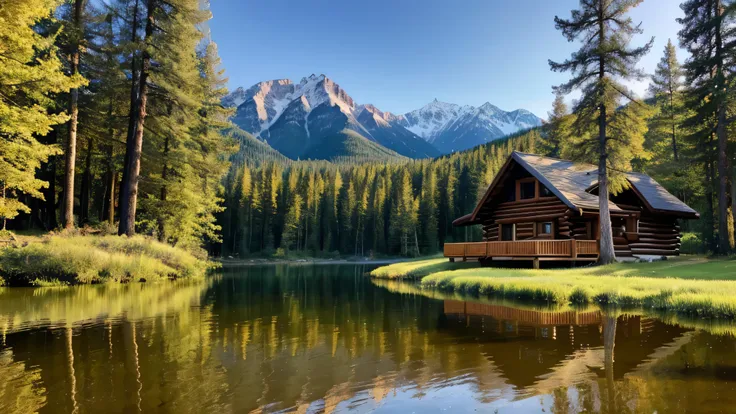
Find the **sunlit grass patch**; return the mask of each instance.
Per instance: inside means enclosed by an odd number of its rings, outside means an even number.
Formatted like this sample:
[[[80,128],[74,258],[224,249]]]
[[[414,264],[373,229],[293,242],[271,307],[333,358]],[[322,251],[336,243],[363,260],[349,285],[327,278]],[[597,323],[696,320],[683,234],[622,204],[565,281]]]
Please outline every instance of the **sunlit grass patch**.
[[[647,274],[652,270],[664,270],[662,266],[647,265],[632,269],[621,269],[619,265],[598,268],[566,269],[540,271],[497,269],[485,269],[446,271],[436,273],[423,278],[420,286],[424,288],[492,296],[519,300],[540,301],[563,304],[587,304],[594,303],[627,307],[641,307],[658,310],[671,311],[703,317],[717,317],[736,318],[736,280],[695,279],[695,275],[703,274],[690,267],[684,278],[665,277],[663,273],[655,272],[656,276],[641,277],[637,274]],[[730,265],[728,261],[700,262],[705,268],[723,269]],[[736,274],[729,274],[731,279],[736,279]]]
[[[140,281],[152,281],[173,278],[203,276],[209,266],[206,260],[187,251],[140,236],[129,237],[108,236],[52,235],[43,238],[40,242],[0,249],[0,276],[6,284],[17,285],[34,285],[63,284]]]
[[[455,269],[479,268],[478,262],[458,262],[452,263],[446,258],[435,258],[437,259],[419,260],[396,263],[380,267],[370,272],[370,277],[381,279],[416,279],[438,272]]]

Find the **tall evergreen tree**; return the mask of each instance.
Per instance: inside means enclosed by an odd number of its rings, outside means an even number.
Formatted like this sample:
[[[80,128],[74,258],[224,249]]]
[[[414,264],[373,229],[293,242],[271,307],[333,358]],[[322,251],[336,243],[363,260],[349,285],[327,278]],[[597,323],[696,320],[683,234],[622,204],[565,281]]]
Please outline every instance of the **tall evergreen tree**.
[[[648,52],[652,45],[653,39],[643,46],[634,49],[628,46],[633,35],[643,33],[639,25],[634,25],[627,13],[643,0],[581,0],[579,10],[573,10],[571,19],[555,18],[555,24],[569,42],[580,39],[585,43],[565,61],[560,63],[549,60],[551,70],[559,72],[571,72],[573,76],[568,82],[555,88],[556,92],[567,94],[574,90],[581,90],[582,96],[572,109],[576,116],[573,128],[576,135],[588,137],[582,144],[596,147],[598,170],[600,228],[600,250],[599,263],[606,264],[616,261],[609,207],[609,167],[619,163],[611,158],[611,137],[608,133],[609,124],[617,109],[620,96],[633,100],[632,96],[619,81],[644,78],[644,74],[635,67],[639,59]],[[581,155],[590,155],[592,151],[580,151]],[[597,126],[597,133],[591,133]]]
[[[35,177],[36,170],[52,155],[59,153],[58,148],[40,143],[38,137],[47,135],[54,126],[65,122],[69,119],[65,113],[54,113],[48,109],[53,105],[52,96],[84,85],[84,80],[78,75],[71,76],[64,75],[54,36],[40,33],[33,29],[44,20],[53,20],[52,12],[61,2],[53,0],[7,0],[0,7],[0,21],[4,22],[0,34],[0,217],[4,229],[8,219],[13,219],[21,212],[30,212],[29,207],[17,197],[22,193],[43,200],[44,196],[41,190],[49,184]]]
[[[437,193],[437,174],[433,167],[430,165],[424,169],[423,174],[424,175],[421,188],[420,215],[422,240],[424,243],[426,253],[432,254],[438,251],[438,228],[437,205],[438,196]]]
[[[69,105],[68,109],[69,119],[67,126],[67,137],[65,151],[65,169],[63,207],[63,228],[69,229],[74,227],[75,173],[77,146],[77,138],[79,107],[78,108],[79,94],[78,88],[71,88],[69,96]],[[79,75],[80,69],[80,57],[84,44],[84,0],[73,0],[70,20],[65,28],[66,34],[71,77]]]
[[[685,124],[695,129],[694,133],[703,144],[704,153],[708,154],[715,134],[715,160],[717,172],[706,158],[706,187],[710,186],[710,180],[717,178],[718,210],[718,246],[713,246],[718,253],[725,254],[729,249],[727,212],[728,206],[728,139],[727,130],[730,120],[727,113],[730,88],[733,78],[734,57],[736,34],[733,27],[736,10],[736,3],[724,0],[687,0],[680,6],[686,16],[677,20],[683,27],[679,33],[680,43],[691,53],[685,64],[686,80],[690,90],[687,105],[694,114]],[[708,204],[711,212],[712,195]],[[705,221],[713,221],[707,215]]]
[[[546,126],[546,136],[542,144],[542,150],[546,153],[553,157],[560,157],[560,147],[561,143],[569,133],[571,119],[567,105],[562,94],[555,94],[555,98],[553,102],[552,109],[548,114],[548,122]]]
[[[679,161],[678,134],[677,130],[679,125],[682,121],[681,114],[682,71],[679,63],[677,59],[675,47],[669,39],[667,45],[665,46],[664,55],[658,64],[654,73],[651,79],[649,90],[655,99],[660,109],[659,113],[653,121],[657,128],[661,130],[669,136],[670,145],[672,157],[675,162]]]

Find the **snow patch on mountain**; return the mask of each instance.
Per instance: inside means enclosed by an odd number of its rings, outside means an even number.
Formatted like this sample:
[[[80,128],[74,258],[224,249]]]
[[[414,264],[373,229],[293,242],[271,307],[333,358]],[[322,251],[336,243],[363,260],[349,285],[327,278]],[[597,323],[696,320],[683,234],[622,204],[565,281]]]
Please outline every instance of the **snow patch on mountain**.
[[[473,139],[469,139],[467,148],[533,127],[540,126],[543,121],[530,112],[522,109],[507,112],[487,102],[479,107],[463,106],[436,100],[417,110],[399,116],[399,123],[409,130],[431,143],[435,144],[443,152],[458,150],[466,145],[461,145],[456,148],[442,148],[442,144],[462,141],[468,135],[473,135]],[[467,133],[472,130],[472,134]]]

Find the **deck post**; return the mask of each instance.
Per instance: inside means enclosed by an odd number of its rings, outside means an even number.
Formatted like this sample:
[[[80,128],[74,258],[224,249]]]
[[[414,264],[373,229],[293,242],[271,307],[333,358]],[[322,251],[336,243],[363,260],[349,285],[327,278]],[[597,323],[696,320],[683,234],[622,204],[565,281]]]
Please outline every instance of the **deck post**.
[[[533,260],[533,267],[534,269],[538,269],[540,268],[540,264],[539,257],[535,257]]]
[[[450,257],[449,260],[451,262],[455,262],[455,258],[454,257]]]
[[[578,256],[577,249],[577,242],[575,239],[571,239],[571,256],[573,260],[577,259],[577,254]]]

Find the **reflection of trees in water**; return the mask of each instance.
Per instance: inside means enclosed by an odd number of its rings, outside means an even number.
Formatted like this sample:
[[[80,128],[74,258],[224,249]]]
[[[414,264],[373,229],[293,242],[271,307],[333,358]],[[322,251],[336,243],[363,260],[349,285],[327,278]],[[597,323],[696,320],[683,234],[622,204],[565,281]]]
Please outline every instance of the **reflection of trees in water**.
[[[142,284],[124,284],[88,285],[69,287],[29,288],[8,288],[0,291],[0,325],[5,335],[17,330],[41,327],[60,327],[85,323],[93,323],[104,318],[137,320],[161,315],[178,313],[184,316],[188,316],[184,310],[198,304],[202,295],[212,283],[212,280],[199,279],[182,281]]]
[[[22,361],[15,361],[12,350],[7,349],[5,350],[0,350],[0,412],[5,413],[27,413],[36,412],[46,405],[45,389],[41,381],[40,368],[36,367],[30,367]]]
[[[630,353],[632,346],[630,334],[623,325],[631,319],[624,315],[615,318],[614,314],[605,316],[602,328],[604,360],[604,369],[593,379],[570,384],[554,390],[551,394],[552,399],[551,408],[555,413],[578,412],[632,413],[641,412],[728,412],[732,410],[732,395],[733,385],[736,380],[736,356],[734,338],[714,335],[706,332],[686,332],[670,341],[663,342],[639,364],[622,372],[624,367],[632,367]],[[676,330],[676,326],[656,325],[661,330]],[[568,395],[577,395],[576,401],[571,401]],[[643,323],[641,328],[646,329]]]
[[[726,384],[712,380],[717,369],[736,366],[731,339],[707,351],[706,341],[718,338],[701,332],[671,353],[658,352],[681,338],[686,330],[636,316],[605,314],[595,324],[528,326],[482,315],[449,314],[443,302],[412,293],[397,294],[373,286],[360,267],[271,267],[232,271],[213,285],[171,290],[164,286],[137,299],[117,296],[139,294],[134,291],[110,291],[112,307],[130,317],[121,323],[118,315],[100,311],[105,296],[94,290],[62,295],[63,305],[54,305],[44,293],[8,319],[7,349],[0,352],[0,378],[11,378],[32,407],[53,406],[71,412],[69,367],[74,367],[75,395],[80,411],[105,412],[113,411],[214,412],[248,411],[264,407],[267,411],[321,409],[328,412],[352,404],[390,403],[397,389],[417,398],[452,385],[470,388],[477,402],[492,402],[510,395],[520,398],[551,394],[543,399],[553,412],[603,411],[610,412],[672,410],[672,396],[701,401],[706,399],[680,387],[691,384],[705,396],[706,384],[725,391]],[[65,330],[16,331],[18,326],[33,324],[58,326],[54,320],[39,322],[43,315],[63,316],[77,322]],[[8,386],[0,382],[0,412],[13,401]],[[689,369],[683,371],[683,362],[699,370],[696,378]],[[527,321],[546,321],[535,313],[527,316]],[[84,304],[76,317],[73,310],[75,303]],[[650,364],[646,358],[663,355]],[[677,377],[680,388],[670,379]],[[91,324],[80,330],[80,323]]]

